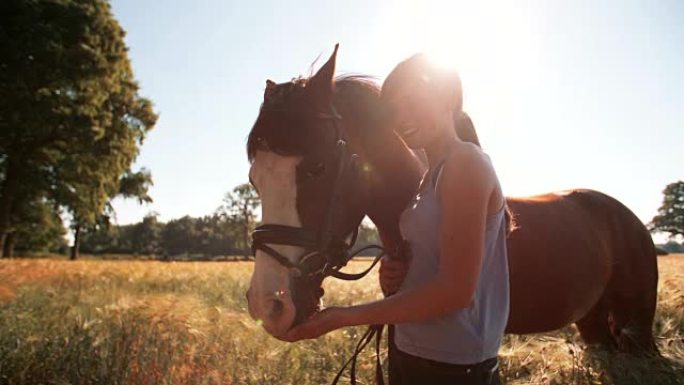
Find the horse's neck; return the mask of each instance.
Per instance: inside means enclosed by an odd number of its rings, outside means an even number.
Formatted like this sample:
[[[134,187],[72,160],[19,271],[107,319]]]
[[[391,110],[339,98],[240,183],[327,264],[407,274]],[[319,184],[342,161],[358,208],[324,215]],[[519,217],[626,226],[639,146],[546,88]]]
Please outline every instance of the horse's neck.
[[[376,151],[368,151],[366,155],[371,167],[371,198],[367,214],[376,226],[383,244],[386,248],[393,249],[402,238],[399,229],[399,217],[406,206],[413,197],[418,188],[423,170],[422,164],[394,133],[379,135],[368,143]]]

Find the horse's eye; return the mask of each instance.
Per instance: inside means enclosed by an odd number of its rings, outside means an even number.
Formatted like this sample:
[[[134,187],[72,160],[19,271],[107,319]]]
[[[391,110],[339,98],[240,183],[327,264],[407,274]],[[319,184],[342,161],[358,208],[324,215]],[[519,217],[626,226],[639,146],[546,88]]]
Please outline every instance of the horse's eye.
[[[321,162],[320,162],[306,172],[307,179],[308,178],[316,178],[320,176],[324,173],[325,169],[325,165]]]

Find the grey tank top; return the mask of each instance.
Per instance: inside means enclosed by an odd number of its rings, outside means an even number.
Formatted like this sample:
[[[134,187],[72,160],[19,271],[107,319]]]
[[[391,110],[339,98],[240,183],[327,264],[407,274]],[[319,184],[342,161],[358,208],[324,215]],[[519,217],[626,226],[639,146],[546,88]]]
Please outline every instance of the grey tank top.
[[[509,314],[509,276],[506,245],[505,209],[501,208],[497,213],[489,215],[486,220],[484,253],[480,275],[473,299],[469,306],[436,318],[418,322],[395,324],[395,344],[403,352],[424,358],[442,362],[464,365],[478,363],[490,358],[497,356]],[[402,235],[411,245],[412,257],[406,277],[399,291],[408,290],[421,286],[435,278],[439,269],[441,212],[434,184],[428,181],[401,215],[399,224]]]

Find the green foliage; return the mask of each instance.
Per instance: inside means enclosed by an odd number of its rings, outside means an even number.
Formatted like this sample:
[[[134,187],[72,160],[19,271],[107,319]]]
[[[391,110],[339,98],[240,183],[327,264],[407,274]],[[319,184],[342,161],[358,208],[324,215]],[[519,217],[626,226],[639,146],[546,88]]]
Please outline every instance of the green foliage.
[[[172,220],[168,222],[162,231],[162,244],[164,245],[164,249],[168,254],[175,255],[192,252],[195,248],[195,240],[197,237],[195,230],[196,219],[186,215],[181,218]]]
[[[235,222],[232,218],[227,218],[216,213],[196,219],[195,229],[196,241],[194,242],[195,248],[192,253],[198,253],[207,256],[213,256],[233,254],[237,251],[235,247],[236,240],[235,233],[240,224]]]
[[[121,176],[129,170],[147,133],[154,125],[157,118],[150,101],[138,95],[138,85],[134,79],[123,38],[125,33],[113,17],[109,3],[104,0],[47,0],[43,1],[5,0],[0,3],[0,51],[3,55],[0,64],[0,213],[0,236],[4,237],[12,229],[11,216],[16,206],[35,199],[36,194],[67,210],[78,225],[94,224],[109,200],[119,192]]]
[[[232,255],[236,253],[245,253],[250,247],[250,234],[256,223],[255,209],[259,207],[260,202],[255,190],[249,184],[243,184],[236,187],[232,192],[227,194],[224,204],[212,214],[197,218],[186,216],[163,223],[158,221],[156,214],[149,215],[137,224],[118,226],[110,226],[107,216],[103,216],[93,225],[84,228],[81,238],[81,247],[84,252],[96,254],[124,254],[155,255],[164,257],[185,256],[200,254],[207,257]],[[143,170],[131,176],[124,176],[121,191],[127,191],[126,197],[145,197],[150,183],[149,174]]]
[[[680,181],[669,184],[663,191],[663,202],[657,214],[649,225],[649,230],[669,233],[672,238],[684,236],[684,181]]]
[[[250,235],[256,226],[256,211],[259,207],[261,203],[256,189],[250,183],[245,183],[235,187],[232,191],[227,194],[224,199],[224,205],[217,210],[218,213],[237,225],[238,234],[235,235],[236,246],[242,249],[243,258],[247,259],[251,253],[250,246]]]
[[[149,170],[144,168],[137,172],[126,171],[119,181],[119,189],[117,195],[126,198],[136,198],[140,204],[145,203],[150,203],[153,201],[149,193],[149,188],[153,185],[152,176]]]
[[[100,215],[95,222],[84,226],[80,223],[75,223],[75,240],[72,249],[72,259],[77,259],[79,251],[82,247],[84,235],[86,239],[86,252],[95,253],[118,252],[129,253],[155,254],[160,251],[160,234],[163,224],[156,223],[156,216],[153,224],[151,219],[145,218],[140,224],[129,229],[121,234],[131,234],[125,239],[123,244],[119,245],[120,240],[118,228],[113,231],[110,221],[111,216],[116,215],[110,201],[106,206],[106,212]],[[117,196],[125,198],[136,198],[140,204],[144,202],[151,203],[152,199],[148,192],[149,188],[153,183],[150,171],[143,169],[134,173],[129,170],[121,177]],[[84,227],[85,233],[81,231]]]
[[[191,253],[196,250],[196,240],[197,236],[196,231],[196,219],[189,216],[185,216],[181,218],[172,220],[165,225],[161,235],[163,248],[166,254],[171,255],[175,255]]]
[[[160,246],[162,225],[158,220],[158,216],[155,212],[144,217],[142,221],[132,227],[132,231],[130,234],[132,249],[141,254],[150,255],[157,255],[161,250]]]
[[[14,242],[17,246],[16,251],[20,254],[24,254],[32,252],[63,252],[68,248],[64,237],[66,232],[63,224],[58,212],[48,202],[39,199],[28,203],[18,211],[23,217],[13,219],[18,224],[14,233]]]
[[[81,234],[81,240],[80,247],[82,252],[93,254],[116,253],[122,248],[119,245],[121,227],[112,225],[109,222],[109,217],[103,216],[96,224],[85,229]],[[133,253],[129,250],[124,250],[125,253]]]
[[[663,250],[664,252],[669,253],[684,253],[684,244],[681,244],[676,242],[672,240],[671,240],[666,243],[662,245],[659,245],[659,248]]]
[[[155,214],[146,216],[140,223],[121,226],[94,226],[83,232],[81,248],[84,252],[94,254],[129,254],[162,256],[163,258],[180,257],[186,257],[190,255],[200,255],[208,257],[233,255],[237,252],[242,252],[242,248],[236,250],[234,236],[240,232],[242,228],[240,223],[233,222],[231,218],[217,214],[196,218],[186,216],[163,223],[158,221]]]

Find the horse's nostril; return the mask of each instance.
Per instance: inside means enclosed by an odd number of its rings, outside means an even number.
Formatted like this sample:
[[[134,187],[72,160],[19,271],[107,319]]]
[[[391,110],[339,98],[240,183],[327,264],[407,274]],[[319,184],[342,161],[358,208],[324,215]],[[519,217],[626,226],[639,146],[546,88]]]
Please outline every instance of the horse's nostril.
[[[271,319],[275,319],[280,317],[283,313],[285,307],[283,301],[282,301],[278,299],[271,299],[273,300],[269,300],[269,306],[268,317]]]

